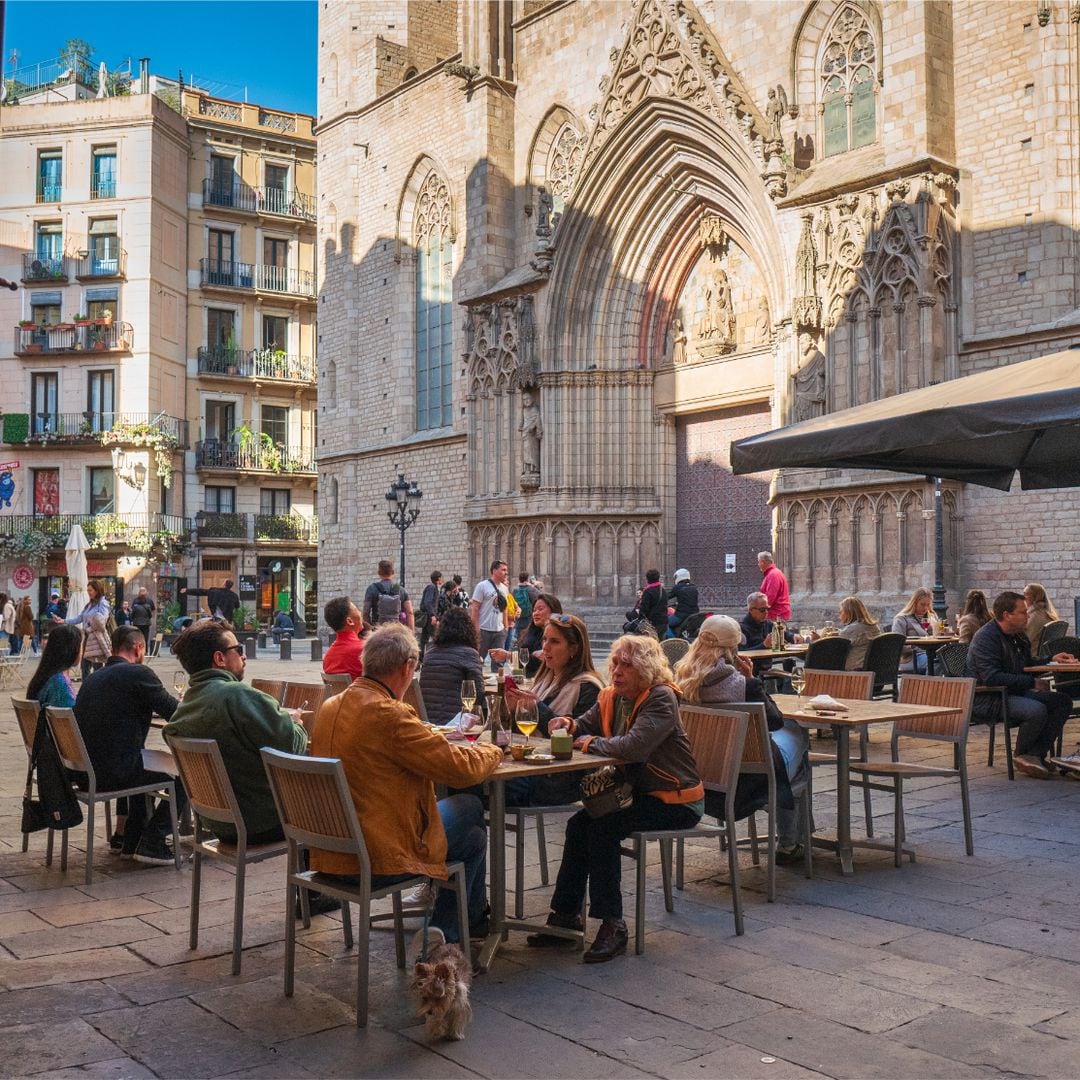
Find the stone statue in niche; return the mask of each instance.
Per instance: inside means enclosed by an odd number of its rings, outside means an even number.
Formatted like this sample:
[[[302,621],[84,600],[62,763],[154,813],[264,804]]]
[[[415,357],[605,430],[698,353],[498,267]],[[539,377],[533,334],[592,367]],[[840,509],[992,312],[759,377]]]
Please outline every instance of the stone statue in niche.
[[[540,446],[543,433],[543,429],[540,411],[535,391],[522,393],[522,418],[519,430],[522,437],[522,468],[521,487],[534,489],[539,486],[540,468]]]
[[[771,88],[768,90],[765,116],[768,123],[767,140],[769,144],[780,142],[782,148],[782,137],[781,121],[788,107],[786,91],[779,83],[775,89]]]
[[[754,324],[754,344],[763,345],[769,342],[771,335],[771,318],[768,301],[765,296],[761,296],[758,300]]]
[[[685,364],[687,357],[686,352],[687,336],[681,315],[676,314],[670,325],[667,337],[667,348],[666,353],[673,365],[678,366]]]
[[[704,306],[697,328],[697,338],[709,353],[718,354],[733,351],[735,344],[736,322],[732,302],[730,282],[724,268],[714,263],[705,276],[702,287]]]
[[[824,415],[827,398],[826,375],[826,359],[811,335],[803,334],[800,341],[802,357],[798,369],[793,377],[794,421],[800,422]]]

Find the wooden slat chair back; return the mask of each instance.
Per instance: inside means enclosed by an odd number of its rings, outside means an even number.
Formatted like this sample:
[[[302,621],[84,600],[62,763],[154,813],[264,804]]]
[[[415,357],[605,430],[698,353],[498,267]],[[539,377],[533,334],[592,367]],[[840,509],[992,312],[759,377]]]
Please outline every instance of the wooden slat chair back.
[[[894,722],[891,743],[891,760],[887,762],[852,763],[851,771],[862,775],[863,788],[891,792],[894,802],[894,865],[901,866],[905,833],[903,806],[903,784],[905,779],[936,777],[958,778],[960,782],[966,853],[973,856],[973,839],[966,757],[966,744],[976,680],[969,678],[949,678],[905,674],[901,680],[900,699],[901,704],[928,705],[954,710],[937,716]],[[912,738],[952,743],[955,747],[953,768],[900,761],[899,754],[899,738]],[[909,858],[914,862],[914,850],[908,850]]]
[[[172,827],[173,851],[176,869],[180,870],[180,847],[177,823],[175,786],[173,782],[153,782],[128,788],[105,791],[98,791],[96,775],[72,709],[68,708],[46,707],[46,719],[62,764],[69,770],[86,773],[88,781],[86,792],[75,789],[76,798],[87,806],[87,832],[85,884],[92,885],[95,812],[96,803],[106,803],[106,832],[111,832],[110,815],[108,805],[111,800],[122,797],[165,792],[169,800]],[[66,844],[61,859],[61,869],[66,869]]]
[[[861,700],[870,700],[873,694],[874,674],[868,671],[855,671],[851,672],[814,669],[808,667],[804,670],[805,686],[803,694],[807,698],[822,694],[828,694],[835,698],[845,698]]]
[[[189,949],[198,948],[201,895],[202,860],[207,857],[223,861],[235,868],[232,974],[237,976],[241,970],[246,869],[247,865],[285,854],[288,848],[284,841],[248,846],[246,826],[218,745],[215,740],[166,737],[188,794],[190,805],[196,815],[193,841],[193,866],[190,910]],[[233,824],[237,834],[236,844],[221,842],[204,828],[202,817],[217,822]]]
[[[286,683],[282,680],[252,679],[252,687],[265,693],[272,697],[280,706],[285,689]]]
[[[633,833],[634,848],[621,850],[637,860],[637,879],[635,949],[639,955],[644,949],[645,861],[646,842],[651,839],[659,840],[666,911],[672,911],[672,840],[677,844],[676,883],[681,890],[683,881],[685,839],[700,836],[716,837],[722,841],[726,839],[736,935],[743,935],[744,928],[738,858],[735,840],[734,799],[746,736],[748,716],[738,711],[684,704],[680,708],[680,719],[687,734],[703,785],[707,790],[724,794],[724,819],[716,826],[700,825],[684,830],[660,830]]]
[[[323,702],[325,689],[322,684],[285,682],[280,703],[284,709],[302,709],[309,711],[317,712]]]
[[[11,701],[15,713],[28,759],[32,759],[34,745],[41,706],[38,701],[13,697]],[[49,828],[47,838],[46,865],[51,866],[53,854],[54,838],[54,830]],[[22,851],[27,852],[29,844],[29,833],[22,833]],[[65,863],[66,867],[66,830],[64,830],[63,842]]]
[[[1000,721],[1003,725],[1008,777],[1013,780],[1014,772],[1012,757],[1012,746],[1009,734],[1009,725],[1006,688],[998,686],[975,686],[974,695],[996,697],[1000,702],[997,716],[993,719],[984,720],[977,717],[976,723],[986,723],[989,728],[989,739],[987,765],[992,768],[994,762],[995,747],[997,726]],[[966,670],[966,660],[969,647],[967,643],[952,642],[945,645],[938,651],[937,658],[939,670],[946,678],[964,678]]]
[[[294,986],[295,952],[295,920],[293,916],[297,889],[300,893],[305,925],[309,922],[308,892],[317,891],[341,900],[346,947],[351,949],[353,940],[349,902],[360,905],[356,1014],[356,1026],[366,1026],[368,1012],[369,946],[372,900],[392,896],[398,968],[405,968],[405,949],[401,893],[427,881],[422,877],[411,877],[384,888],[372,888],[369,857],[341,760],[337,759],[303,757],[265,748],[260,751],[288,847],[286,923],[285,996],[292,997]],[[308,847],[354,855],[360,864],[359,885],[348,885],[336,877],[302,869],[300,851]],[[439,884],[457,892],[459,933],[462,943],[469,941],[465,868],[460,862],[446,865],[450,879]]]

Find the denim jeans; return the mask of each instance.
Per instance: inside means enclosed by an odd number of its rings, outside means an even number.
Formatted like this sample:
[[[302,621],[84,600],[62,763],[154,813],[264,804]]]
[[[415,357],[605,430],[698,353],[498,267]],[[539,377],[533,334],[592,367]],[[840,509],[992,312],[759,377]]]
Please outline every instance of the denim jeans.
[[[447,863],[462,862],[465,868],[468,916],[470,924],[478,923],[486,908],[486,869],[487,833],[484,824],[484,810],[481,801],[475,795],[457,794],[441,800],[437,804],[447,838]],[[442,930],[448,942],[458,942],[457,899],[456,893],[450,889],[438,888],[431,924]],[[372,874],[373,888],[380,888],[406,880],[414,875],[384,875]]]
[[[620,843],[634,832],[643,830],[691,828],[699,819],[699,814],[688,806],[667,804],[650,795],[635,793],[631,808],[593,819],[582,809],[567,822],[564,851],[551,904],[553,912],[565,915],[576,915],[580,912],[587,888],[590,900],[590,917],[598,919],[621,919],[623,915]]]
[[[127,813],[122,850],[124,854],[132,854],[143,839],[151,843],[156,840],[163,840],[171,834],[171,815],[168,799],[160,799],[148,819],[147,801],[153,799],[153,795],[135,795],[127,798]],[[127,777],[123,782],[109,786],[122,787],[139,786],[159,781],[163,784],[171,781],[175,783],[176,799],[176,814],[178,820],[182,817],[187,805],[187,797],[181,779],[163,773],[142,769],[140,774]]]
[[[1028,691],[1021,694],[1010,694],[1008,698],[1009,725],[1017,729],[1015,752],[1020,755],[1033,755],[1042,759],[1050,753],[1068,718],[1071,707],[1071,699],[1063,693],[1050,691]]]
[[[482,659],[486,657],[491,648],[501,649],[505,646],[506,631],[502,629],[496,630],[479,630],[479,652]],[[494,673],[499,665],[493,660],[491,664],[491,669]]]
[[[808,745],[808,733],[793,721],[785,720],[783,728],[770,733],[770,738],[780,751],[789,781],[793,781],[803,767],[810,768],[806,756]],[[799,842],[802,834],[802,824],[800,812],[801,803],[796,799],[796,808],[789,810],[777,805],[776,818],[778,844],[782,847],[789,848]]]

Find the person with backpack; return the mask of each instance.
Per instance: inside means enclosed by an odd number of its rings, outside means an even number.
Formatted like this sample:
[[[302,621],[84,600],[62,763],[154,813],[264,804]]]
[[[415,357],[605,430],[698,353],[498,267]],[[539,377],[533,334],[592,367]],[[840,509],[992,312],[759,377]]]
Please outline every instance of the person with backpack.
[[[416,629],[413,608],[407,592],[399,583],[393,581],[395,570],[392,560],[383,559],[378,562],[378,580],[369,585],[365,593],[364,600],[363,614],[365,621],[373,625],[385,623],[402,622],[411,630]]]
[[[532,622],[532,610],[534,602],[540,594],[539,590],[532,585],[528,574],[523,572],[519,574],[518,584],[514,587],[512,595],[518,606],[518,614],[512,627],[511,638],[507,646],[508,649],[513,649],[515,642],[528,628]]]
[[[491,563],[488,577],[477,584],[472,595],[471,604],[471,616],[478,633],[479,651],[482,657],[490,655],[493,672],[504,656],[503,647],[508,627],[507,612],[509,594],[505,583],[509,570],[505,562],[497,559]]]

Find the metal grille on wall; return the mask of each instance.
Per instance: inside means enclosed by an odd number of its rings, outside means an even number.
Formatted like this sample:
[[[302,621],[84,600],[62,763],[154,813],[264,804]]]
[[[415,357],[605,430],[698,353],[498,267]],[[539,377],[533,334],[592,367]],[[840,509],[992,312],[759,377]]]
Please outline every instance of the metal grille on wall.
[[[771,429],[770,409],[764,404],[679,418],[677,426],[677,467],[676,564],[688,568],[697,587],[702,608],[721,608],[733,613],[744,608],[746,595],[760,585],[761,576],[756,564],[756,552],[771,547],[771,510],[768,503],[769,489],[768,476],[734,477],[730,471],[729,450],[730,442]]]

